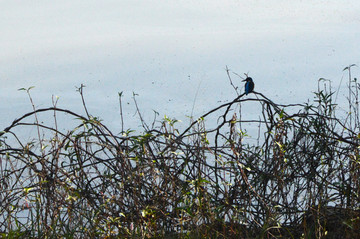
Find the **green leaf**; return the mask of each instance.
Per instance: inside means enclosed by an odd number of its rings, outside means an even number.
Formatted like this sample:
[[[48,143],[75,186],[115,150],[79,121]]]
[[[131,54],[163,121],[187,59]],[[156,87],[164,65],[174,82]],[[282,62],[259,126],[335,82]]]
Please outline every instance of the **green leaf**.
[[[29,187],[31,188],[25,188],[23,189],[25,193],[26,194],[27,194],[34,188]]]

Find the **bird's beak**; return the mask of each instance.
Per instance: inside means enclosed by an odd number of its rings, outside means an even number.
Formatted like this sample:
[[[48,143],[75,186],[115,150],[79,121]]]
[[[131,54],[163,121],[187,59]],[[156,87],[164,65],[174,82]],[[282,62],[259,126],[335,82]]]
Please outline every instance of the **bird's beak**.
[[[247,81],[245,80],[247,79],[243,80],[241,81],[243,82]]]

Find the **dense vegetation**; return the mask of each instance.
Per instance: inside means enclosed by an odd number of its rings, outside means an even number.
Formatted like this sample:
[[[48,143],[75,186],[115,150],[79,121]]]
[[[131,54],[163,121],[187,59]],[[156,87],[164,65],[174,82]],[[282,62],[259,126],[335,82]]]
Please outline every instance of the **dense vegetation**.
[[[34,110],[19,118],[1,132],[0,151],[0,233],[8,237],[91,238],[119,237],[138,238],[299,238],[360,238],[360,157],[359,152],[360,130],[358,93],[359,83],[351,77],[351,65],[345,69],[349,72],[349,107],[344,114],[339,114],[329,82],[321,78],[313,104],[278,105],[260,93],[255,92],[247,96],[240,94],[232,101],[221,105],[195,120],[185,129],[179,129],[179,121],[166,117],[149,125],[143,121],[139,109],[138,114],[143,127],[142,134],[127,129],[119,134],[112,133],[100,120],[88,113],[82,92],[83,87],[79,88],[86,114],[82,115],[56,106]],[[243,119],[242,110],[248,103],[259,109],[256,120]],[[78,125],[71,129],[59,129],[57,121],[60,116],[72,120],[76,118]],[[34,128],[37,136],[25,142],[17,135],[27,127]],[[43,123],[38,118],[44,114],[53,116],[53,123]],[[248,127],[256,128],[258,137],[251,141]]]

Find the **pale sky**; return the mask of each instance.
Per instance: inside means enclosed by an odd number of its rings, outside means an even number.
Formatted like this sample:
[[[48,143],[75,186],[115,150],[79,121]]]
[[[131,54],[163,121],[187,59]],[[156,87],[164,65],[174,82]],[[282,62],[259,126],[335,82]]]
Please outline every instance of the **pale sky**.
[[[215,107],[221,102],[231,101],[236,96],[228,82],[225,70],[226,66],[238,74],[248,73],[254,78],[257,90],[276,102],[283,103],[302,103],[312,96],[311,92],[316,90],[317,80],[322,77],[333,80],[335,85],[340,83],[343,68],[350,64],[360,64],[360,1],[288,1],[278,0],[180,1],[176,0],[158,1],[143,0],[97,1],[84,0],[72,1],[16,1],[1,1],[0,16],[0,27],[1,31],[0,76],[1,87],[0,108],[2,112],[9,112],[0,127],[4,128],[14,119],[30,110],[30,105],[24,93],[16,90],[22,87],[36,86],[32,91],[37,107],[50,107],[52,94],[60,96],[59,106],[64,108],[79,109],[81,102],[74,88],[82,83],[86,85],[85,92],[92,112],[109,122],[118,121],[118,107],[117,92],[124,92],[129,117],[133,115],[134,109],[131,103],[132,92],[138,93],[139,104],[145,112],[155,110],[159,111],[161,116],[165,114],[180,118],[191,113],[195,98],[195,113],[201,114]],[[233,79],[241,87],[241,79],[233,75]],[[355,74],[360,70],[354,69]]]

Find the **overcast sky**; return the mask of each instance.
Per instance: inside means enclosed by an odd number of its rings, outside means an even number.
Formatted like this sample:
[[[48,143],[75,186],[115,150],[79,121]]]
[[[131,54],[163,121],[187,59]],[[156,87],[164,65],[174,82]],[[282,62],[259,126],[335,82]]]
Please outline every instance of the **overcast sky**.
[[[50,107],[52,94],[60,96],[59,107],[77,109],[81,104],[75,88],[82,83],[86,85],[86,96],[93,113],[112,123],[118,120],[118,107],[117,92],[124,92],[127,115],[132,117],[134,110],[131,100],[132,92],[138,93],[139,105],[145,112],[155,110],[171,116],[180,117],[191,114],[192,108],[200,115],[221,103],[232,100],[236,95],[228,81],[225,70],[226,66],[238,74],[248,73],[255,80],[256,90],[278,103],[304,103],[311,96],[311,92],[316,90],[317,80],[322,77],[333,80],[335,85],[339,84],[344,74],[342,70],[347,64],[360,64],[360,1],[315,1],[307,0],[299,1],[267,0],[191,1],[111,0],[96,1],[86,0],[70,1],[16,0],[12,1],[1,1],[0,16],[1,44],[0,61],[0,79],[1,85],[0,110],[9,114],[4,115],[0,128],[4,128],[13,120],[30,109],[30,105],[24,93],[16,90],[22,87],[35,86],[32,94],[38,107]],[[234,82],[242,86],[241,79],[233,75]],[[354,74],[360,71],[354,68]]]

